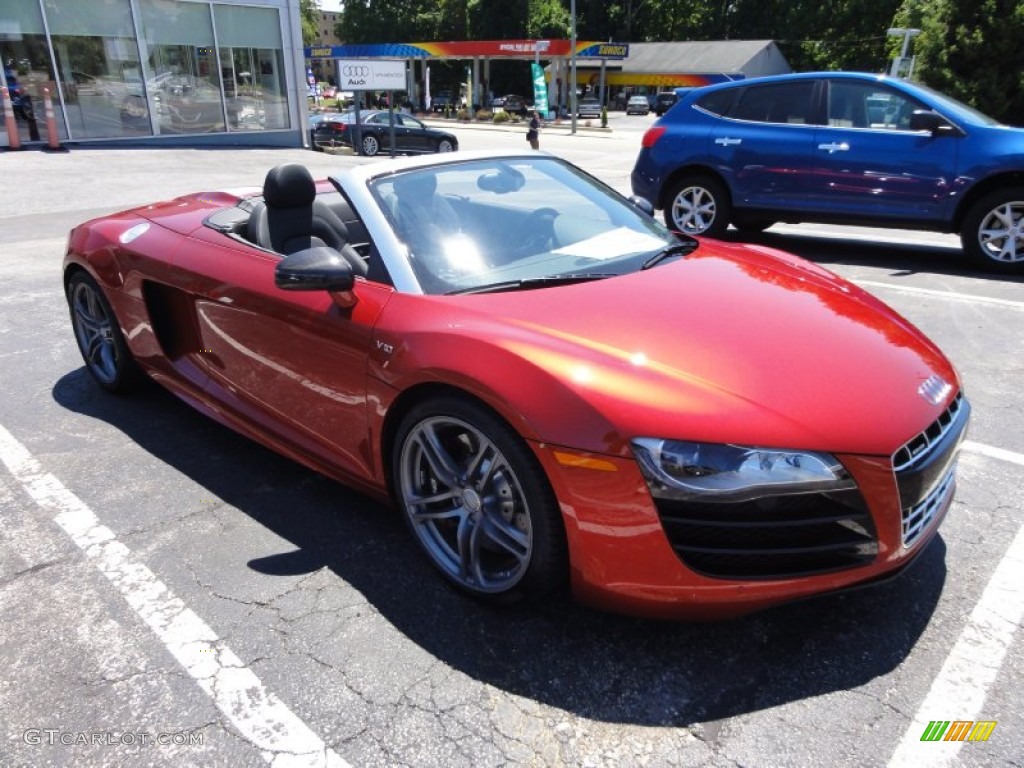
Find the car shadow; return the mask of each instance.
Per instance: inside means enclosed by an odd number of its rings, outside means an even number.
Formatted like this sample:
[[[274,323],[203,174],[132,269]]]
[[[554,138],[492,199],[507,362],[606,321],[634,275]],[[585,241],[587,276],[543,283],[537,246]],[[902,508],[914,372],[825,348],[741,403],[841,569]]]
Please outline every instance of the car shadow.
[[[770,246],[827,266],[831,264],[869,267],[887,270],[894,276],[908,276],[916,273],[967,277],[994,281],[1024,283],[1024,275],[1007,275],[984,271],[973,266],[959,247],[925,241],[901,243],[871,240],[869,236],[834,237],[811,233],[765,231],[761,233],[743,233],[730,229],[720,238],[727,242]]]
[[[716,731],[714,721],[836,691],[856,688],[897,668],[914,646],[932,616],[946,580],[945,545],[937,536],[915,564],[898,578],[872,587],[813,599],[726,622],[708,624],[644,620],[603,613],[557,598],[548,603],[499,608],[481,604],[448,587],[424,558],[396,512],[272,452],[203,416],[153,384],[129,399],[100,393],[82,368],[64,375],[53,388],[53,397],[63,408],[111,424],[156,458],[290,543],[281,552],[236,565],[272,575],[308,574],[325,567],[361,593],[373,608],[410,640],[451,668],[502,690],[594,720],[648,726],[683,726],[701,723],[711,739]]]

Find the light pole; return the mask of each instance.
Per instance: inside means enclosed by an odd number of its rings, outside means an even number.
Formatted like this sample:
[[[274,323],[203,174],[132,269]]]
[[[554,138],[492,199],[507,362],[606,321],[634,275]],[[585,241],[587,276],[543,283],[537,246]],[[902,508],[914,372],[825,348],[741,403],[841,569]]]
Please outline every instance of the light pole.
[[[890,76],[899,77],[899,71],[902,64],[907,58],[911,39],[921,34],[921,30],[913,28],[889,28],[887,31],[887,36],[898,37],[902,36],[903,40],[901,52],[899,59],[895,59],[891,65]],[[913,69],[912,63],[907,75],[909,77],[912,73]]]
[[[569,101],[571,113],[571,134],[575,134],[577,129],[577,79],[576,56],[576,4],[575,0],[571,0],[571,8],[570,6],[571,20],[570,81],[570,99]]]

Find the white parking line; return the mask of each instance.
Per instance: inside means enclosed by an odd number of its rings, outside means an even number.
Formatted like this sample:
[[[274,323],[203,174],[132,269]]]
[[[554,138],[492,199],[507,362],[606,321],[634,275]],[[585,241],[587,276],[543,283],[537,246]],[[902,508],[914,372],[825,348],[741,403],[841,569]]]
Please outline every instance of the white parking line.
[[[888,763],[888,768],[917,768],[924,765],[934,768],[952,763],[965,742],[956,740],[944,741],[921,741],[931,721],[973,721],[981,714],[988,689],[996,679],[1006,653],[1013,641],[1015,632],[1024,616],[1024,527],[1021,527],[995,570],[979,601],[900,743]],[[992,738],[998,738],[999,732],[996,728]]]
[[[168,650],[248,741],[254,745],[273,768],[314,767],[349,768],[348,764],[282,702],[264,687],[261,681],[197,614],[190,609],[147,567],[134,559],[130,550],[115,538],[113,531],[101,524],[88,506],[61,484],[55,476],[45,471],[37,460],[4,427],[0,425],[0,460],[39,506],[55,515],[54,520],[119,591],[136,613],[156,634]]]
[[[965,440],[961,445],[962,450],[967,451],[999,460],[1024,466],[1024,454],[1013,452],[1003,449],[968,440]]]
[[[859,280],[855,279],[854,282],[863,287],[872,287],[934,298],[995,306],[1017,310],[1024,311],[1024,301],[1018,301],[947,291],[937,290],[870,280]]]

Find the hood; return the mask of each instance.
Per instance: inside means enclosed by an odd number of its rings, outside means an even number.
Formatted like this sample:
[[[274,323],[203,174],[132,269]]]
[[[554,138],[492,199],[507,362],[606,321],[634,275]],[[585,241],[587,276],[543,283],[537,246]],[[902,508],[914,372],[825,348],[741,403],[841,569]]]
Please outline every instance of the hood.
[[[705,241],[694,255],[639,273],[593,282],[535,290],[435,298],[448,309],[445,324],[450,325],[457,306],[459,336],[473,335],[477,342],[500,346],[528,365],[521,370],[538,371],[572,390],[619,432],[618,445],[636,435],[887,456],[937,418],[958,387],[956,372],[940,351],[913,326],[867,292],[808,262],[758,246],[735,246]],[[929,403],[917,390],[933,374],[954,386],[940,405]],[[546,434],[538,425],[538,437],[567,445],[564,435]],[[531,404],[513,404],[529,413]]]

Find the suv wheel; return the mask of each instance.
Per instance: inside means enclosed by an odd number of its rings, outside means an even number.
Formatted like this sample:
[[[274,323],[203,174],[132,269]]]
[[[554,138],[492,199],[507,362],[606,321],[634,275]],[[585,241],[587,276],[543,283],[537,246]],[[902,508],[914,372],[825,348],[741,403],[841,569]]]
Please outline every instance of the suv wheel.
[[[1007,273],[1024,273],[1024,187],[1010,187],[993,192],[978,200],[967,213],[961,231],[961,241],[966,254],[979,268]]]
[[[667,226],[671,229],[693,235],[705,235],[711,237],[720,237],[725,231],[728,225],[730,216],[730,203],[727,190],[721,183],[711,177],[684,177],[671,188],[664,211],[664,215]]]
[[[734,215],[732,219],[732,224],[736,229],[742,233],[753,234],[760,233],[772,226],[775,222],[769,219],[755,218],[750,218],[743,216],[738,216]]]

